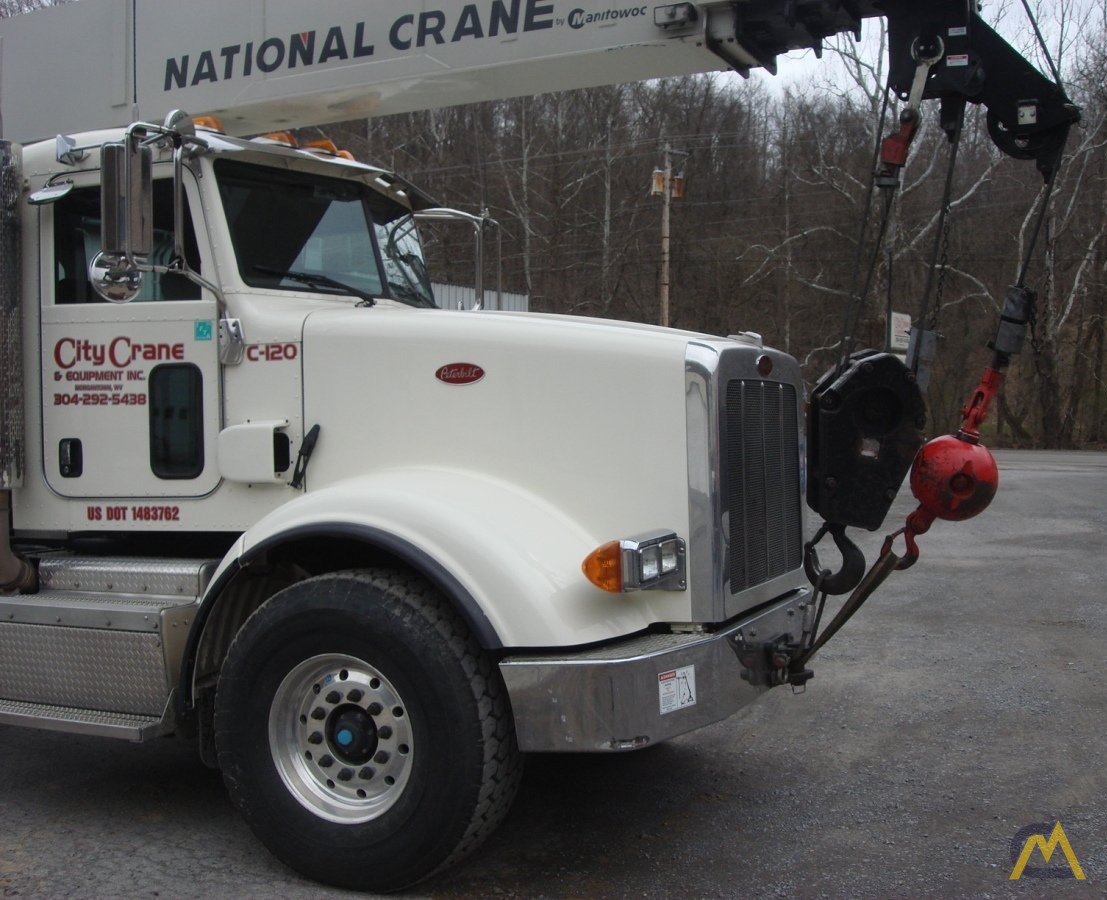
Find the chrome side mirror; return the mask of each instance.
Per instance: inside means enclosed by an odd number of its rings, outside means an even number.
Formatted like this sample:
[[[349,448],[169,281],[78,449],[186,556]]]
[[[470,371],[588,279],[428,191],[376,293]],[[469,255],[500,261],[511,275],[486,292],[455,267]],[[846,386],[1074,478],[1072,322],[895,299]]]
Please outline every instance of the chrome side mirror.
[[[106,143],[101,150],[101,209],[103,250],[107,255],[127,257],[132,261],[149,257],[153,246],[152,203],[153,188],[152,165],[152,149],[147,145],[138,143],[133,135],[129,134],[123,143]]]
[[[104,299],[113,303],[128,303],[140,292],[142,285],[142,272],[132,264],[128,264],[125,257],[100,252],[94,257],[89,266],[89,279],[96,292]]]
[[[28,198],[29,204],[33,206],[46,205],[53,203],[67,196],[73,189],[74,185],[71,179],[47,185],[41,189],[30,194]]]
[[[104,299],[113,303],[128,303],[139,293],[142,283],[141,268],[153,250],[153,203],[152,152],[150,145],[139,142],[133,131],[129,131],[122,143],[105,143],[101,149],[101,237],[102,251],[95,256],[89,266],[89,277],[94,290]]]

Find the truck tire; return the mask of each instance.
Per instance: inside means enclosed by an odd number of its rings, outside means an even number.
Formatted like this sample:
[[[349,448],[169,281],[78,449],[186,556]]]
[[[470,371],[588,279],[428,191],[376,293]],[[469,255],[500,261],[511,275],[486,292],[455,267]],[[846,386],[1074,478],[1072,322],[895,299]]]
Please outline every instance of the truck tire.
[[[344,888],[386,892],[406,887],[463,858],[501,822],[516,792],[522,767],[505,690],[494,661],[482,651],[454,611],[425,581],[411,573],[372,570],[343,572],[307,579],[274,595],[249,618],[231,646],[219,680],[214,718],[218,758],[231,798],[257,836],[283,862],[312,879]]]

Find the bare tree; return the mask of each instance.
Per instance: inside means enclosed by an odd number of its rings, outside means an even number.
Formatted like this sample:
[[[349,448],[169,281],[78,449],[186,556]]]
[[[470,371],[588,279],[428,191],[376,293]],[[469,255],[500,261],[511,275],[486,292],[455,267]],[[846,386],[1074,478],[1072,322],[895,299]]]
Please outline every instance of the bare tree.
[[[73,0],[0,0],[0,18],[7,18],[42,8],[63,5]]]
[[[531,293],[533,309],[653,321],[657,306],[659,208],[646,189],[663,140],[687,152],[687,195],[672,205],[673,323],[718,334],[754,329],[799,357],[812,380],[841,353],[843,311],[857,283],[857,260],[879,259],[873,289],[854,336],[865,345],[884,343],[886,307],[917,313],[935,246],[942,264],[941,292],[933,305],[944,340],[930,395],[935,431],[953,427],[965,397],[987,362],[998,309],[1017,263],[1041,182],[1031,166],[1002,156],[993,146],[981,114],[970,108],[960,144],[949,234],[938,234],[938,216],[949,153],[946,135],[929,120],[912,150],[885,245],[857,247],[877,138],[891,127],[899,111],[894,98],[881,127],[885,69],[871,47],[841,43],[835,52],[845,76],[772,95],[760,82],[741,83],[712,77],[683,78],[522,99],[372,121],[366,147],[454,206],[486,207],[505,225],[505,287]],[[1013,368],[999,410],[1004,440],[1074,444],[1107,436],[1103,294],[1107,280],[1107,160],[1104,145],[1106,0],[1067,0],[1051,7],[1047,33],[1072,80],[1069,90],[1086,111],[1050,200],[1047,229],[1030,271],[1042,300],[1028,359]],[[437,264],[459,273],[458,249],[446,244]],[[1004,26],[1014,26],[1022,4],[1012,4]],[[1077,14],[1100,16],[1094,23],[1075,23]]]

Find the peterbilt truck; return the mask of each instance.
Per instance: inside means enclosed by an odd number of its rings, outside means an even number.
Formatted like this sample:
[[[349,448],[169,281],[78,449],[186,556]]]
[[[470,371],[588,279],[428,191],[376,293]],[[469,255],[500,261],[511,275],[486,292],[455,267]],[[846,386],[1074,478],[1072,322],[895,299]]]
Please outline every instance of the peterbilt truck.
[[[779,51],[812,45],[883,10],[871,3],[638,4],[520,0],[391,4],[371,10],[349,2],[242,4],[85,1],[4,22],[0,247],[4,389],[0,442],[5,527],[0,530],[0,723],[141,741],[173,733],[196,742],[204,762],[220,768],[235,804],[274,855],[308,876],[342,886],[390,891],[420,880],[468,854],[507,813],[527,751],[612,752],[640,749],[725,718],[779,682],[781,662],[810,642],[816,612],[805,574],[805,390],[796,361],[751,332],[724,337],[584,318],[436,308],[415,223],[435,202],[402,177],[323,146],[300,146],[273,128],[662,74],[771,65]],[[88,53],[50,53],[66,36],[86,38]],[[51,78],[31,79],[36,63],[53,65]]]

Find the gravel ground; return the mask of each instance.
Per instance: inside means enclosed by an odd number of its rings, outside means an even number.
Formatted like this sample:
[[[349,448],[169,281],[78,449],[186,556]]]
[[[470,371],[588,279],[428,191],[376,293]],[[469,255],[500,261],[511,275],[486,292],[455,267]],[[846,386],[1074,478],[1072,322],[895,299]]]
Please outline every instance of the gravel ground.
[[[1009,897],[1107,895],[1107,750],[1102,739],[1107,687],[1099,676],[1107,614],[1101,570],[1107,524],[1107,454],[999,453],[1002,486],[992,509],[968,524],[939,523],[920,540],[921,562],[893,578],[815,660],[816,677],[801,696],[777,688],[742,716],[639,753],[617,756],[531,756],[518,800],[505,825],[474,858],[415,892],[432,897]],[[301,880],[269,857],[232,812],[218,776],[200,767],[188,746],[172,740],[141,746],[0,727],[0,892],[5,896],[58,897],[346,897]],[[1008,878],[1028,831],[1048,831],[1060,820],[1086,878]],[[1047,869],[1054,875],[1071,874],[1059,848]],[[902,497],[888,522],[899,522],[912,505]],[[881,537],[866,536],[870,558]]]

